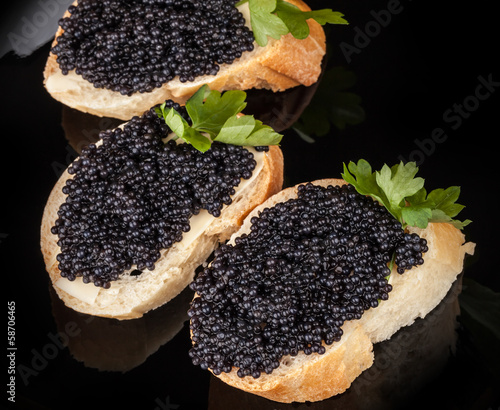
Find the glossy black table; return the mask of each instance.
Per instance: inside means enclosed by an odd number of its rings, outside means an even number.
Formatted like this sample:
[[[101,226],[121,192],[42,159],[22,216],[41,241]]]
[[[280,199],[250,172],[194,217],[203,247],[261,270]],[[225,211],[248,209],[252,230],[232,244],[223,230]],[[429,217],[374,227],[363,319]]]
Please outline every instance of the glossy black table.
[[[8,52],[0,60],[0,78],[2,127],[2,212],[0,227],[0,246],[5,304],[14,332],[9,334],[16,350],[8,350],[2,406],[8,406],[9,391],[14,391],[17,409],[45,409],[132,408],[143,409],[328,409],[423,408],[456,409],[497,409],[499,368],[498,311],[499,276],[498,272],[497,151],[500,72],[495,61],[497,51],[495,12],[488,7],[446,2],[399,1],[309,1],[313,8],[331,7],[344,13],[350,25],[327,27],[328,51],[321,82],[310,88],[301,88],[277,95],[251,90],[249,110],[284,133],[285,186],[325,177],[340,177],[342,163],[365,158],[376,167],[403,161],[416,161],[429,189],[458,185],[462,187],[461,203],[467,206],[460,216],[474,221],[464,229],[468,239],[477,243],[475,256],[467,258],[464,272],[446,298],[430,316],[376,347],[377,362],[345,394],[322,402],[284,405],[236,391],[191,364],[187,354],[190,345],[186,311],[191,295],[188,289],[168,304],[138,320],[122,322],[77,314],[63,306],[50,288],[39,246],[39,227],[45,202],[60,172],[74,159],[84,144],[97,138],[99,130],[114,126],[117,121],[84,115],[55,102],[42,87],[42,72],[49,49],[48,42],[24,58]],[[34,19],[33,14],[17,14],[17,18]],[[14,387],[9,386],[11,375],[15,376]]]

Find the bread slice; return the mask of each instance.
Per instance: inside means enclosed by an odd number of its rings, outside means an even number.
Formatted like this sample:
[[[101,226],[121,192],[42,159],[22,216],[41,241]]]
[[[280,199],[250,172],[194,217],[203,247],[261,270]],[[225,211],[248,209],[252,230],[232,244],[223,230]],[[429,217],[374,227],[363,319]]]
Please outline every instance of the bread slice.
[[[268,152],[262,152],[262,165],[259,172],[254,170],[255,176],[243,189],[236,193],[231,204],[224,207],[219,218],[212,218],[208,224],[203,223],[201,233],[186,245],[184,240],[174,244],[171,248],[163,250],[160,258],[155,264],[155,269],[151,271],[146,270],[139,275],[130,275],[131,271],[122,275],[119,280],[113,281],[110,289],[97,288],[92,284],[82,284],[76,294],[64,286],[79,286],[78,284],[61,277],[56,256],[60,251],[57,236],[51,233],[51,229],[58,217],[57,211],[65,199],[62,189],[70,175],[65,171],[52,189],[44,210],[41,227],[41,248],[48,273],[58,295],[67,306],[77,311],[91,315],[121,319],[128,319],[141,317],[145,313],[162,305],[176,296],[193,280],[195,269],[207,259],[220,242],[227,240],[233,232],[237,230],[246,215],[255,207],[282,188],[283,180],[283,156],[279,146],[271,146]],[[86,292],[92,294],[88,298]]]
[[[222,91],[236,89],[246,90],[251,88],[268,89],[274,92],[282,91],[300,85],[310,86],[318,80],[321,70],[321,63],[326,51],[326,40],[324,31],[320,24],[310,18],[308,22],[310,34],[305,40],[299,40],[288,34],[277,40],[270,38],[267,46],[261,47],[256,44],[253,51],[245,53],[231,64],[222,64],[216,76],[201,76],[190,82],[182,83],[177,77],[149,93],[138,93],[128,96],[103,88],[96,88],[73,71],[64,76],[60,70],[54,54],[49,55],[44,72],[44,86],[53,98],[75,109],[95,115],[117,118],[125,120],[142,113],[150,107],[169,99],[182,104],[203,85],[208,84],[211,89]],[[302,10],[311,10],[308,6],[300,0],[288,0]],[[63,30],[59,27],[54,40],[54,46]]]
[[[329,346],[325,345],[326,351],[323,355],[315,354],[307,355],[301,352],[296,356],[286,356],[282,358],[280,366],[270,374],[263,373],[259,378],[248,377],[242,378],[238,377],[235,370],[217,376],[224,382],[234,387],[275,401],[288,403],[293,402],[319,401],[344,392],[361,373],[372,365],[374,359],[373,352],[373,344],[388,339],[400,328],[412,324],[417,317],[425,317],[444,297],[457,277],[461,273],[465,256],[474,252],[474,243],[465,242],[463,233],[448,223],[432,223],[425,229],[410,228],[412,232],[416,232],[427,240],[429,249],[424,256],[424,264],[413,268],[401,276],[394,269],[389,279],[393,289],[389,295],[389,299],[381,302],[379,306],[366,311],[360,320],[346,322],[342,328],[343,334],[340,342]],[[264,209],[297,196],[297,186],[285,189],[270,198],[251,212],[245,220],[241,228],[231,237],[230,242],[250,229],[250,219]],[[345,184],[345,181],[338,179],[323,179],[312,183],[323,186]]]

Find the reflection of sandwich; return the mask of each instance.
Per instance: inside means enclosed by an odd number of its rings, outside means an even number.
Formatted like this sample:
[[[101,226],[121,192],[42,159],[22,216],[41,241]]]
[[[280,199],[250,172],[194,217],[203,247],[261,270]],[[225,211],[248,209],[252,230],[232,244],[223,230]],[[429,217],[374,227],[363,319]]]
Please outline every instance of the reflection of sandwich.
[[[249,116],[243,117],[244,127],[256,147],[236,145],[215,141],[203,152],[195,149],[194,145],[180,142],[187,135],[175,135],[157,106],[140,117],[134,117],[122,127],[101,133],[99,143],[89,145],[60,178],[47,201],[41,228],[41,245],[48,273],[57,293],[67,306],[86,314],[123,319],[135,318],[165,303],[178,294],[191,282],[196,268],[204,262],[221,241],[225,241],[239,226],[242,220],[252,209],[281,188],[283,181],[283,159],[281,151],[277,145],[266,146],[265,140],[275,144],[282,137],[271,129]],[[197,93],[196,103],[188,101],[185,108],[171,102],[162,105],[161,110],[180,122],[194,144],[210,145],[210,140],[188,124],[187,108],[196,119],[214,109],[220,122],[218,128],[227,143],[234,137],[234,127],[225,128],[226,120],[235,125],[239,124],[245,93],[241,91],[229,91],[222,96],[215,91],[208,92],[207,105],[203,103],[204,89]],[[236,135],[241,143],[247,141],[241,132]],[[210,124],[217,129],[217,121]],[[231,98],[236,104],[227,104]],[[224,104],[225,110],[218,109]]]
[[[77,155],[81,154],[83,148],[88,145],[96,143],[99,139],[99,135],[102,131],[113,129],[121,125],[123,122],[122,120],[106,117],[99,117],[73,109],[67,106],[62,106],[62,112],[61,123],[64,133],[64,135],[70,147],[74,150]]]
[[[463,233],[457,228],[468,224],[453,219],[463,206],[454,203],[458,197],[458,187],[426,192],[421,178],[414,178],[417,169],[413,163],[384,168],[372,174],[370,165],[362,160],[357,164],[351,163],[342,176],[348,181],[329,179],[285,189],[267,200],[250,214],[228,244],[219,249],[210,265],[191,285],[196,294],[190,310],[193,347],[190,353],[194,363],[210,370],[223,381],[234,387],[280,402],[319,401],[345,391],[362,372],[373,364],[373,344],[388,339],[401,328],[428,314],[444,297],[462,269],[465,255],[473,253],[474,244],[465,242]]]
[[[247,92],[245,114],[253,115],[265,124],[271,126],[276,132],[281,132],[292,126],[298,119],[313,97],[319,84],[319,82],[307,87],[297,87],[278,93],[272,93],[267,90],[252,89]],[[76,153],[80,154],[83,147],[99,140],[99,133],[103,131],[118,127],[123,121],[115,118],[99,117],[62,105],[62,125],[66,139]]]
[[[300,85],[308,86],[316,82],[321,70],[320,65],[326,50],[324,31],[319,23],[346,23],[339,13],[324,9],[312,14],[309,7],[300,0],[273,2],[242,1],[237,9],[234,0],[222,0],[207,2],[158,2],[147,6],[138,1],[94,3],[82,0],[70,7],[61,22],[45,70],[45,87],[54,98],[74,108],[100,116],[114,117],[126,120],[167,99],[183,103],[204,83],[217,90],[262,88],[280,91]]]
[[[115,371],[126,372],[140,365],[151,355],[177,335],[188,318],[186,312],[193,293],[187,288],[166,304],[136,320],[128,321],[119,321],[115,319],[98,317],[79,313],[65,306],[51,287],[52,311],[59,331],[64,332],[67,325],[71,322],[72,328],[77,329],[72,336],[68,338],[67,347],[74,358],[90,368],[95,368],[101,371]]]
[[[444,370],[455,350],[458,334],[456,330],[458,325],[456,318],[459,313],[458,298],[462,284],[462,274],[453,284],[445,298],[423,319],[418,319],[411,325],[400,329],[389,339],[374,345],[374,364],[354,380],[350,388],[342,394],[325,400],[313,403],[294,403],[295,409],[328,410],[343,410],[347,409],[368,410],[382,410],[408,407],[408,402],[414,405],[414,401],[425,387],[434,382]],[[225,409],[237,407],[242,410],[258,409],[263,410],[278,410],[288,408],[288,404],[281,404],[231,387],[216,377],[210,377],[209,410]],[[436,398],[431,396],[431,400]]]

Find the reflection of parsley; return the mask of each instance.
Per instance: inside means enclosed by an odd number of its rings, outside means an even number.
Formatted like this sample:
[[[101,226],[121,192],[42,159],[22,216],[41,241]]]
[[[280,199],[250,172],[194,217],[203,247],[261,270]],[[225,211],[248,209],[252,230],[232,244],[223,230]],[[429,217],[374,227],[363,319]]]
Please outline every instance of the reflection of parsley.
[[[294,5],[282,0],[241,0],[235,5],[239,6],[247,2],[250,13],[250,21],[256,42],[261,46],[266,46],[268,42],[268,36],[278,40],[284,34],[291,33],[295,38],[302,39],[308,38],[309,33],[309,27],[307,23],[307,19],[313,19],[322,25],[329,24],[348,24],[346,20],[342,18],[343,14],[339,12],[335,12],[330,9],[325,9],[313,11],[302,11]]]
[[[354,85],[356,81],[356,75],[342,67],[336,67],[326,71],[323,76],[313,98],[293,127],[298,134],[304,139],[308,141],[313,141],[312,136],[323,136],[329,133],[331,125],[342,130],[348,125],[355,125],[361,123],[365,118],[365,112],[361,105],[361,98],[357,95],[349,91],[345,91]]]

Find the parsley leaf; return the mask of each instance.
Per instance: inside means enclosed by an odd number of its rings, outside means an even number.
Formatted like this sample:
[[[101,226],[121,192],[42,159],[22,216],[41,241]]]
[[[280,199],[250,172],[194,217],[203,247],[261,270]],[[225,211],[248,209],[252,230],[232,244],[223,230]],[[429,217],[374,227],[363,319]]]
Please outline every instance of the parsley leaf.
[[[238,145],[245,145],[247,139],[253,131],[255,127],[256,121],[253,116],[243,116],[239,117],[235,115],[227,119],[224,125],[217,137],[217,141],[221,141],[220,142]]]
[[[380,188],[385,193],[387,200],[383,203],[386,207],[398,220],[402,220],[402,210],[405,205],[404,199],[415,194],[424,186],[424,181],[421,177],[413,179],[418,170],[415,163],[411,162],[405,165],[401,163],[390,168],[385,164],[380,171],[376,173],[376,181]]]
[[[175,135],[202,152],[208,151],[213,141],[236,145],[258,146],[273,145],[279,145],[282,135],[277,133],[270,127],[257,120],[253,116],[239,115],[246,106],[246,92],[238,90],[227,91],[223,94],[215,90],[210,90],[208,86],[204,84],[186,103],[186,110],[191,120],[191,126],[173,107],[165,111],[165,104],[155,108],[157,115],[162,118]]]
[[[283,0],[242,0],[235,5],[240,6],[245,3],[248,3],[250,15],[250,21],[256,42],[261,46],[266,46],[268,42],[268,37],[278,39],[283,35],[290,33],[297,39],[304,39],[308,37],[309,33],[309,28],[307,20],[312,18],[322,25],[329,24],[348,24],[341,12],[335,12],[330,9],[325,9],[314,11],[302,11],[296,6]]]
[[[424,178],[415,177],[419,169],[413,161],[406,164],[400,163],[391,167],[384,165],[380,171],[373,172],[369,163],[361,158],[358,163],[350,162],[347,167],[344,163],[342,176],[345,181],[353,185],[359,193],[370,196],[386,207],[391,214],[405,226],[427,227],[429,222],[444,222],[449,223],[460,229],[469,224],[471,220],[460,221],[453,219],[465,206],[456,203],[460,193],[460,187],[454,186],[444,189],[437,189],[428,193],[424,187]]]
[[[189,126],[187,122],[175,109],[171,108],[167,111],[165,111],[165,104],[161,105],[160,110],[156,110],[157,114],[164,118],[165,122],[176,136],[182,138],[185,142],[189,143],[199,151],[204,152],[210,148],[211,144],[210,140],[200,132]]]
[[[188,114],[192,121],[192,127],[202,132],[206,132],[212,135],[217,135],[220,131],[224,123],[228,118],[241,112],[247,105],[245,101],[247,94],[243,91],[236,90],[222,94],[218,91],[214,90],[211,91],[207,85],[203,85],[186,103],[186,109]]]
[[[380,203],[383,204],[388,202],[385,195],[376,182],[376,175],[372,171],[371,165],[367,161],[359,160],[358,164],[351,162],[348,168],[345,164],[343,165],[344,171],[342,175],[344,180],[354,186],[359,193],[363,195],[370,195]],[[349,171],[352,172],[353,176]]]
[[[261,46],[266,46],[268,42],[268,36],[278,40],[283,35],[287,34],[289,30],[284,22],[277,16],[273,12],[276,7],[277,1],[261,0],[249,0],[250,21],[256,42]]]
[[[275,132],[271,127],[264,124],[261,121],[257,120],[256,121],[255,127],[252,133],[247,139],[245,145],[257,146],[266,145],[279,145],[282,138],[282,135]]]
[[[452,186],[446,189],[436,189],[432,191],[427,195],[424,189],[425,201],[433,205],[430,206],[432,215],[429,219],[434,222],[444,222],[449,223],[459,229],[461,229],[470,223],[470,220],[460,221],[452,219],[460,213],[465,206],[456,203],[460,194],[460,187],[456,186]],[[421,206],[421,202],[419,202],[418,198],[409,198],[408,201],[411,206]]]
[[[307,19],[313,19],[322,25],[328,24],[347,24],[346,20],[342,18],[343,14],[339,12],[335,12],[330,9],[325,9],[314,11],[301,11],[297,6],[282,0],[278,0],[276,9],[275,11],[277,15],[285,24],[288,28],[290,33],[297,39],[304,39],[308,37],[309,33],[309,27],[307,23]]]

